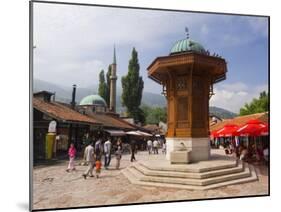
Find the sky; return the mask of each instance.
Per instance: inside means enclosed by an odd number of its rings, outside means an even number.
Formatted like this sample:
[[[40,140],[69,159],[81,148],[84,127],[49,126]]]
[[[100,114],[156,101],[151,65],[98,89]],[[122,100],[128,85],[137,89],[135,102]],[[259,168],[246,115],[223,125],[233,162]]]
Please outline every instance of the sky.
[[[217,53],[226,59],[228,68],[227,79],[213,86],[215,94],[210,101],[210,105],[224,108],[236,113],[247,102],[258,96],[261,91],[268,90],[268,18],[261,17],[182,12],[99,7],[38,3],[34,3],[34,46],[34,67],[33,78],[69,87],[76,83],[78,87],[90,87],[98,84],[98,75],[102,69],[106,71],[108,67],[113,61],[113,47],[116,46],[117,70],[118,79],[117,86],[121,88],[121,77],[126,75],[133,46],[137,49],[140,67],[140,73],[144,81],[144,91],[160,94],[162,87],[147,77],[147,68],[156,57],[168,55],[175,42],[186,37],[185,27],[189,28],[190,38],[202,44],[206,50]]]

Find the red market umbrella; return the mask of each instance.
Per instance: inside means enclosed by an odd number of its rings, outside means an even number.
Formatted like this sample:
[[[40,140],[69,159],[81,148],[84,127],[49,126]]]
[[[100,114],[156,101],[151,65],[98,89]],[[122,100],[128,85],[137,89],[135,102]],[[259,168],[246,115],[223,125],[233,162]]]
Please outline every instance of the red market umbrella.
[[[259,120],[254,119],[249,121],[238,129],[237,128],[236,135],[241,136],[258,136],[260,131],[261,130],[266,126],[265,123],[264,123]]]
[[[268,124],[265,124],[259,131],[258,129],[257,135],[260,136],[265,136],[269,135]]]
[[[212,137],[217,137],[217,132],[216,134],[217,130],[213,130],[210,135]]]
[[[231,124],[225,124],[227,125],[223,125],[225,126],[219,130],[218,129],[215,133],[215,136],[213,137],[231,137],[236,135],[236,132],[239,127],[237,126],[239,125]]]

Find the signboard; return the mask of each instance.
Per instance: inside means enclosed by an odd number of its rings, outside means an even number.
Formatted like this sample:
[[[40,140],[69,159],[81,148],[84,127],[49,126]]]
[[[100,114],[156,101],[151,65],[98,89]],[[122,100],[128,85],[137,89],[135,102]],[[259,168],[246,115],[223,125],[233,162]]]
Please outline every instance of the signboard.
[[[52,119],[53,118],[45,114],[43,114],[43,119],[46,120],[50,120],[51,122]]]
[[[56,131],[56,124],[57,126],[56,120],[55,122],[54,120],[50,122],[49,125],[48,132],[51,133],[55,133]]]

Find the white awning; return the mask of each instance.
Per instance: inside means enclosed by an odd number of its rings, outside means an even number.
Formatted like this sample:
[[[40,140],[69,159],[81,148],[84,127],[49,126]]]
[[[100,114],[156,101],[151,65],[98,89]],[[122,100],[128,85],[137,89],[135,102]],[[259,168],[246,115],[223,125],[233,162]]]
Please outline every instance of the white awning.
[[[122,130],[104,130],[107,132],[112,136],[124,136],[127,134]]]
[[[153,135],[142,131],[135,131],[138,133],[142,135],[143,136],[151,137]]]
[[[130,131],[125,133],[128,135],[132,135],[141,136],[141,134],[135,131]]]

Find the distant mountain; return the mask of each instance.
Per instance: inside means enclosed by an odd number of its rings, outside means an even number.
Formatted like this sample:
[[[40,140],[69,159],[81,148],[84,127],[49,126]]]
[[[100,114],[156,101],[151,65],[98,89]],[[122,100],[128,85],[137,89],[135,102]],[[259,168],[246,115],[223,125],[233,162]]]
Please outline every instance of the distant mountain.
[[[56,100],[68,103],[71,101],[72,89],[71,85],[68,87],[62,86],[52,83],[37,79],[34,79],[33,84],[34,93],[39,91],[44,90],[57,93],[56,94]],[[158,94],[156,94],[148,92],[143,92],[142,104],[146,104],[151,106],[154,107],[161,107],[165,105],[166,105],[166,101],[165,97]],[[76,96],[76,102],[81,102],[82,98],[88,95],[95,94],[97,94],[98,88],[97,84],[92,86],[93,87],[89,87],[83,88],[77,87]],[[123,111],[124,108],[122,108],[121,101],[121,96],[122,90],[119,86],[119,88],[117,88],[117,111]]]
[[[33,84],[33,88],[34,92],[36,92],[44,90],[56,93],[55,97],[57,101],[61,101],[67,103],[71,103],[72,88],[71,86],[67,87],[65,86],[61,86],[54,83],[52,83],[37,79],[34,79]],[[148,92],[143,92],[142,103],[151,107],[162,107],[166,106],[166,101],[165,97],[159,94],[156,94]],[[92,85],[94,86],[83,88],[77,87],[76,96],[76,102],[81,102],[82,98],[88,95],[95,94],[97,94],[98,86],[96,85]],[[232,118],[238,115],[234,113],[224,109],[216,107],[210,107],[210,113],[211,113],[225,119],[228,118]],[[122,90],[119,86],[119,88],[117,88],[117,110],[118,112],[125,111],[125,108],[122,107],[121,102],[121,94]]]
[[[33,84],[33,88],[34,92],[40,91],[44,90],[52,92],[56,92],[55,97],[57,101],[61,101],[67,103],[71,102],[72,92],[72,88],[70,85],[69,87],[57,85],[58,84],[47,82],[42,80],[36,79],[34,79]],[[88,95],[97,93],[97,86],[93,85],[92,87],[84,88],[77,87],[76,94],[76,101],[79,102],[80,102],[82,98]]]
[[[232,112],[225,109],[219,108],[220,107],[211,106],[209,109],[209,113],[212,114],[213,114],[223,119],[229,119],[233,118],[237,116],[237,114]]]

